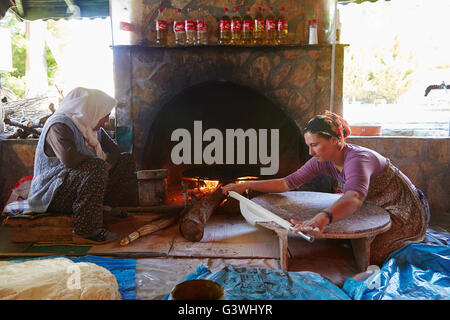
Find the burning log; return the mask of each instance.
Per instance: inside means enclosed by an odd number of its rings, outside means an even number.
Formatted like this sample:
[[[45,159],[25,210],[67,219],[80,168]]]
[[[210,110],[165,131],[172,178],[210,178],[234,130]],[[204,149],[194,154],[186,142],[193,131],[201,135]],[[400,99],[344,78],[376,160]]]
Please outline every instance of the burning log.
[[[197,202],[193,205],[191,209],[186,212],[186,214],[181,217],[180,222],[180,232],[184,238],[193,242],[199,242],[203,237],[205,224],[209,219],[215,210],[222,202],[226,197],[222,192],[221,188],[222,184],[219,184],[217,188],[212,192],[204,196]]]

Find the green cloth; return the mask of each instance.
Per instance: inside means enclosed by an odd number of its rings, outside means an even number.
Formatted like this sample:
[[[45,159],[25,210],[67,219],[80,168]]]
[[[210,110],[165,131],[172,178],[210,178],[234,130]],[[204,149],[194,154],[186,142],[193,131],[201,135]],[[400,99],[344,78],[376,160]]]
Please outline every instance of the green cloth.
[[[23,253],[46,253],[69,254],[84,254],[88,252],[92,247],[91,245],[84,245],[62,244],[53,244],[39,243],[35,243],[26,249]]]

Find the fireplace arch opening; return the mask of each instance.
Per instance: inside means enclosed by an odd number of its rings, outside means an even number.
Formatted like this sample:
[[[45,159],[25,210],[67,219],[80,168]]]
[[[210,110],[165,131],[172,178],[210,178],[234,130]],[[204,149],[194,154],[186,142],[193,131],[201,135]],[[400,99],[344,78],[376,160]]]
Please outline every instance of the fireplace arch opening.
[[[238,176],[247,175],[267,179],[285,176],[295,170],[308,159],[308,151],[301,130],[291,118],[277,105],[260,92],[252,88],[225,81],[207,81],[185,89],[173,97],[158,113],[150,125],[141,162],[143,169],[168,169],[167,186],[179,185],[185,171],[209,167],[210,171],[214,168],[213,176],[219,177],[222,170],[227,177],[234,174]],[[229,148],[231,133],[247,133],[244,146],[245,152],[244,163],[242,163],[242,144],[239,150],[238,138],[234,139],[234,146]],[[206,155],[212,155],[214,160],[223,159],[221,163],[212,163]],[[190,135],[190,147],[184,134]],[[273,142],[278,143],[278,152],[276,152]],[[268,172],[274,174],[261,174],[263,168]],[[174,151],[179,157],[174,162]],[[278,168],[275,168],[274,161],[278,161]],[[217,133],[212,138],[208,133]],[[190,157],[185,153],[189,148]],[[218,140],[222,141],[222,151]],[[278,130],[278,142],[275,136]],[[268,150],[263,150],[266,143]],[[185,160],[180,163],[180,158]]]

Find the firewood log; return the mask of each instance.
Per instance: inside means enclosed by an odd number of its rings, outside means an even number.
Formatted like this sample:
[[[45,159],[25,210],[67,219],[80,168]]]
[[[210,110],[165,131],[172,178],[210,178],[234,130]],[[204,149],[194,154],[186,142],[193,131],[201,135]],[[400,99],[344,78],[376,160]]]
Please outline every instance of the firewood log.
[[[51,112],[51,114],[49,114],[39,119],[38,124],[39,127],[43,127],[50,116],[52,116],[55,112],[55,107],[53,103],[50,103],[48,108]]]
[[[14,132],[14,133],[8,136],[7,135],[7,139],[15,139],[19,138],[22,133],[23,135],[23,130],[19,128],[17,128]]]
[[[204,230],[205,225],[215,210],[221,203],[226,197],[222,192],[221,188],[222,184],[218,184],[220,185],[212,192],[204,196],[197,202],[193,205],[191,209],[187,211],[185,215],[180,218],[180,232],[183,237],[188,240],[194,242],[198,242],[203,238]]]
[[[45,123],[52,114],[48,115],[47,115],[39,119],[38,120],[38,125],[39,127],[43,127],[45,124]]]
[[[49,109],[52,113],[52,115],[55,111],[55,107],[53,103],[50,103],[48,109],[49,107]]]
[[[10,119],[9,118],[5,118],[4,121],[5,124],[17,127],[21,129],[26,133],[29,134],[33,134],[40,135],[40,132],[34,128],[31,128],[26,125]]]

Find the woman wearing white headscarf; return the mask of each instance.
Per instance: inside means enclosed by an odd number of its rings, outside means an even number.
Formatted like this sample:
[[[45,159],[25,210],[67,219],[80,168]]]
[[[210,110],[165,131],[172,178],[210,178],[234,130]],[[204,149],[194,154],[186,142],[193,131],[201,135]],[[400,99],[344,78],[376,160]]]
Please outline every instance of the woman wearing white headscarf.
[[[105,243],[115,239],[115,235],[102,227],[104,211],[109,211],[120,203],[125,185],[132,181],[135,168],[134,161],[130,154],[121,154],[117,145],[101,127],[107,121],[112,110],[117,104],[116,100],[103,92],[95,89],[77,88],[67,94],[57,110],[47,121],[41,134],[35,154],[34,174],[28,201],[32,210],[38,212],[74,214],[74,241],[81,243]]]

